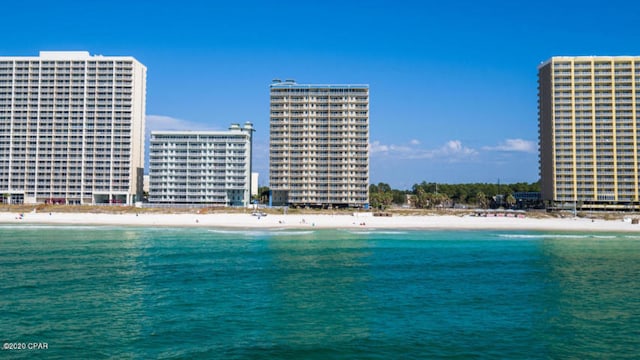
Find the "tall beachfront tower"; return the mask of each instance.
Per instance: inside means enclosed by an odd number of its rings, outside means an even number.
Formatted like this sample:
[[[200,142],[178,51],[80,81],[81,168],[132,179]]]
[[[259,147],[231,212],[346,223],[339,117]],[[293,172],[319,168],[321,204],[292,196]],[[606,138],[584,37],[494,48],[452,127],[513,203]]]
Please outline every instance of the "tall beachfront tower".
[[[364,207],[368,202],[369,172],[369,85],[316,85],[298,84],[292,80],[280,81],[275,79],[270,86],[270,175],[269,179],[273,205],[333,207]]]
[[[638,113],[640,109],[640,56],[578,56],[574,57],[553,57],[539,66],[539,129],[540,171],[543,199],[549,201],[554,206],[575,207],[585,209],[632,209],[639,204],[638,156],[640,149],[638,142],[640,127],[638,123]]]
[[[252,135],[254,130],[252,123],[247,122],[242,128],[237,124],[232,124],[228,131],[152,131],[150,143],[150,165],[149,202],[161,204],[190,204],[224,206],[246,206],[250,205],[251,187]]]
[[[144,151],[146,68],[132,56],[92,56],[87,52],[57,52],[41,51],[38,57],[0,57],[0,192],[3,202],[87,204],[117,203],[130,204],[142,198]]]

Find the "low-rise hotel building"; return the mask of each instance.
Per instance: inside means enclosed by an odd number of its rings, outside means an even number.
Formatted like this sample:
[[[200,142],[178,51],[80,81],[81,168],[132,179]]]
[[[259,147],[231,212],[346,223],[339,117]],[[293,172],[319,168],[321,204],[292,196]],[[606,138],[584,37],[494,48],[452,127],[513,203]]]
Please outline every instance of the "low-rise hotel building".
[[[369,186],[369,85],[318,85],[298,84],[292,80],[283,81],[274,80],[270,87],[270,162],[269,181],[273,205],[340,207],[363,207],[368,204]]]
[[[146,67],[131,56],[92,56],[87,52],[57,52],[41,51],[39,56],[23,57],[0,57],[0,193],[2,202],[17,203],[30,203],[98,204],[115,203],[130,204],[141,199],[143,182],[146,75]]]
[[[538,67],[539,91],[539,138],[541,189],[543,199],[554,207],[575,207],[579,209],[632,209],[639,205],[639,136],[638,115],[640,108],[640,56],[579,56],[569,57],[561,56],[551,58]]]
[[[237,124],[232,124],[228,131],[151,131],[150,149],[149,188],[149,202],[157,204],[186,204],[220,206],[249,206],[251,197],[252,134],[254,129],[251,123],[247,123],[242,127]]]

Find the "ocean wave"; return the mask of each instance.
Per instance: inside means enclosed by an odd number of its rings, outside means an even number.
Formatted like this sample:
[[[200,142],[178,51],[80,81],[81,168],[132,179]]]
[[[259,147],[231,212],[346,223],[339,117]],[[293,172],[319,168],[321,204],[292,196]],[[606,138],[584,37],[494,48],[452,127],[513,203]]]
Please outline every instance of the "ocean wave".
[[[113,228],[115,227],[96,226],[84,225],[30,225],[24,224],[26,225],[0,225],[0,229],[4,229],[35,230],[58,229],[71,230],[89,230]]]
[[[370,230],[346,230],[347,233],[357,235],[368,235],[372,234],[387,235],[402,235],[409,234],[409,232],[405,231],[400,231],[378,230],[372,229]]]
[[[279,230],[207,230],[210,232],[220,234],[224,234],[246,236],[252,237],[267,236],[284,236],[307,235],[315,233],[311,230],[283,230],[277,229]]]
[[[309,235],[314,233],[315,232],[310,230],[306,231],[298,231],[280,230],[277,230],[270,232],[270,234],[277,235],[283,235],[287,236],[296,235]]]
[[[593,238],[604,239],[618,238],[616,237],[618,236],[613,235],[592,235]]]
[[[250,236],[263,236],[267,234],[268,233],[264,231],[246,230],[208,230],[208,232],[219,234],[239,235]]]
[[[498,237],[504,238],[515,239],[533,239],[556,238],[574,238],[581,239],[593,237],[591,235],[569,234],[498,234]]]
[[[374,234],[378,232],[370,230],[368,231],[365,230],[361,231],[347,231],[347,233],[357,235],[363,235]]]
[[[504,238],[515,239],[547,239],[551,238],[570,239],[614,239],[619,237],[616,235],[607,235],[585,234],[498,234],[498,237]]]

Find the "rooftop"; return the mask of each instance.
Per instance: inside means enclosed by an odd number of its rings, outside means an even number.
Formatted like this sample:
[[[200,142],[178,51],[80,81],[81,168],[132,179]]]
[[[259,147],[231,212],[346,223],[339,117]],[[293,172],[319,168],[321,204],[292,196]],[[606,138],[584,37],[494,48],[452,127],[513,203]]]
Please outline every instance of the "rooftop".
[[[366,84],[299,84],[294,81],[296,80],[288,79],[283,81],[279,79],[273,79],[270,88],[292,88],[301,89],[324,88],[364,88],[368,89],[370,85]]]

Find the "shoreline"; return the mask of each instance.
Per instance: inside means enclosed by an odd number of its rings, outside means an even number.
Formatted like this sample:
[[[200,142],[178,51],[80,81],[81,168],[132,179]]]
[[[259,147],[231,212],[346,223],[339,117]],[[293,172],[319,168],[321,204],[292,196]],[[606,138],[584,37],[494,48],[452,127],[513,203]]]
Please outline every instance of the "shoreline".
[[[308,214],[255,216],[250,214],[219,213],[211,214],[161,214],[139,213],[115,214],[93,213],[28,213],[0,212],[0,224],[6,225],[29,224],[64,225],[92,225],[158,227],[201,227],[206,228],[283,230],[318,229],[418,230],[501,230],[546,231],[611,232],[640,232],[640,226],[629,221],[576,218],[536,218],[459,216],[453,215],[405,215],[389,217],[373,217],[370,213],[338,214]]]

